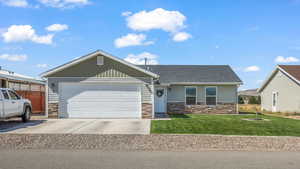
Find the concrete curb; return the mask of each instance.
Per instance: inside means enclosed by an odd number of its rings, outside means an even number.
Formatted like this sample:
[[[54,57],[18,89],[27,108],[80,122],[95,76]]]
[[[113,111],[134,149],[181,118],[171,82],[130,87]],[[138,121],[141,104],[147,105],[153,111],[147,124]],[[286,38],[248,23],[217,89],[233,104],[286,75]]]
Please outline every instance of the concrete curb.
[[[212,135],[177,135],[173,134],[171,135],[167,134],[137,135],[108,135],[86,134],[0,134],[0,149],[76,149],[95,149],[105,151],[191,151],[191,152],[215,150],[226,151],[291,151],[295,152],[296,151],[300,152],[300,137],[293,137],[285,136],[281,137],[273,136],[234,136]]]

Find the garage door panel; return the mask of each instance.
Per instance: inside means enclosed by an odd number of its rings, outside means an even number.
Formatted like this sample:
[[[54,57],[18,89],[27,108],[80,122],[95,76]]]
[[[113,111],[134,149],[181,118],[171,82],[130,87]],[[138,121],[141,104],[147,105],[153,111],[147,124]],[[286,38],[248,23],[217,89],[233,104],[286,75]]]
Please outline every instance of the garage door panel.
[[[133,101],[138,102],[134,99],[138,97],[139,96],[128,96],[120,97],[116,96],[114,97],[101,97],[103,98],[95,97],[89,97],[91,98],[85,97],[80,97],[66,98],[64,99],[70,101],[68,102],[72,101],[70,102],[75,101],[73,102],[78,101],[97,101],[95,102],[102,101],[107,101],[105,102],[114,101],[112,102],[120,101],[120,102],[124,101],[124,99],[132,100]]]
[[[91,106],[95,106],[92,104],[87,104],[83,105],[75,104],[71,104],[69,105],[68,106],[69,110],[78,111],[78,110],[93,111],[97,112],[101,111],[101,112],[105,111],[103,112],[110,111],[124,111],[128,110],[133,111],[137,111],[137,109],[136,108],[132,106],[130,107],[126,104],[122,105],[118,105],[118,107],[111,106],[107,107],[109,106],[101,106],[101,105],[97,107],[101,107],[98,109],[99,108],[91,109]]]
[[[66,112],[68,117],[79,118],[141,118],[141,94],[139,88],[139,86],[135,84],[131,85],[115,85],[93,84],[71,83],[64,83],[60,85],[61,91],[61,95],[60,99],[61,103],[61,109]]]

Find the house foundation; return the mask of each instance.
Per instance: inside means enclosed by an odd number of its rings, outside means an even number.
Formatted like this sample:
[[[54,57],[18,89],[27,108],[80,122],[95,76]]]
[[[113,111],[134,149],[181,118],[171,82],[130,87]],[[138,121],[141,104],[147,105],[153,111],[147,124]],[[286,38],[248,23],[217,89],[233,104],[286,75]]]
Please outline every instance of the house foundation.
[[[169,114],[184,114],[188,113],[197,114],[236,114],[238,113],[236,107],[237,105],[234,103],[226,103],[218,102],[216,106],[209,106],[204,104],[206,103],[199,102],[195,105],[185,105],[185,103],[183,102],[175,102],[171,103],[168,103],[167,106],[167,110]]]

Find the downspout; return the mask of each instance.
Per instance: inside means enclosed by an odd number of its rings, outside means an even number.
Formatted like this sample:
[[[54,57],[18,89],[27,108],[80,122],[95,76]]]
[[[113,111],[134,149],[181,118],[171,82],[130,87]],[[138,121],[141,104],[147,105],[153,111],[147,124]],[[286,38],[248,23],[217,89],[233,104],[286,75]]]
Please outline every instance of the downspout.
[[[238,96],[238,91],[239,85],[237,85],[236,94],[236,113],[239,114],[239,101],[238,103],[239,99]]]
[[[154,100],[154,92],[155,94],[154,87],[154,82],[153,78],[151,78],[152,92],[152,119],[156,118],[155,117],[155,109],[154,111],[155,106],[154,103],[155,105]]]

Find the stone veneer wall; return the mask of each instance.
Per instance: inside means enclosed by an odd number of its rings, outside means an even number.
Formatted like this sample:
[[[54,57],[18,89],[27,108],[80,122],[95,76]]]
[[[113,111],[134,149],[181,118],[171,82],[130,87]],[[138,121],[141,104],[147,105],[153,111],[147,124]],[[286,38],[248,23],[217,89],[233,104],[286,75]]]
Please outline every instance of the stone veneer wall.
[[[150,103],[142,103],[142,118],[147,119],[151,119],[152,117],[152,104]]]
[[[48,106],[48,116],[51,118],[58,118],[58,103],[49,103]]]
[[[167,110],[169,114],[183,114],[187,113],[200,114],[235,114],[239,113],[236,110],[236,104],[234,103],[224,103],[218,102],[216,106],[208,106],[203,103],[197,103],[197,105],[185,105],[185,103],[181,102],[173,102],[167,104]]]

